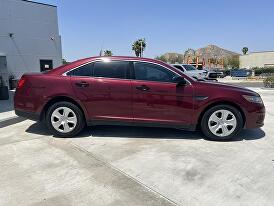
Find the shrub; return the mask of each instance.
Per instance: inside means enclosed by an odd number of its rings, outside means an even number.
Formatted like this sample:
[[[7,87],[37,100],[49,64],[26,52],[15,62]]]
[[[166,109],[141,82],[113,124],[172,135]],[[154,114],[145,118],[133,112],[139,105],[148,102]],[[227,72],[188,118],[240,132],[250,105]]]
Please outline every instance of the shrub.
[[[166,57],[163,55],[159,56],[156,56],[155,59],[160,60],[164,62],[167,62],[168,61]]]
[[[274,76],[269,76],[271,77],[267,77],[264,81],[264,86],[270,88],[274,88]]]
[[[270,68],[265,67],[267,68],[261,67],[263,68],[256,67],[252,69],[255,71],[255,75],[258,76],[262,74],[274,74],[274,67],[268,67]]]
[[[230,76],[231,70],[229,69],[225,69],[224,71],[223,69],[224,76]]]

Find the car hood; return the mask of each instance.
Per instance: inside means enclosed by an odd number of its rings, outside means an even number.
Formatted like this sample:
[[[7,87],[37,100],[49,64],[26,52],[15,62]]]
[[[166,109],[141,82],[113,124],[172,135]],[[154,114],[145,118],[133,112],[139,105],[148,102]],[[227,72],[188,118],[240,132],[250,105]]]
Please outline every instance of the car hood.
[[[205,84],[209,87],[212,87],[212,89],[217,89],[230,90],[232,91],[244,93],[250,95],[259,96],[259,94],[251,90],[244,87],[230,84],[226,83],[215,82],[209,81],[205,81],[203,82],[199,82],[199,84]]]

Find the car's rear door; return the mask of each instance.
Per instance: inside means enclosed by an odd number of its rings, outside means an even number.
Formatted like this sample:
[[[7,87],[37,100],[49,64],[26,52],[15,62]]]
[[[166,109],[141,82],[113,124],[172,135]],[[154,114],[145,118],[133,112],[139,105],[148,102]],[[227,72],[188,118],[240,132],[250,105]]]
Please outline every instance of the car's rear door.
[[[79,77],[75,78],[71,77],[72,86],[74,87],[74,90],[78,98],[85,106],[89,115],[89,120],[96,122],[97,121],[132,121],[132,104],[131,81],[129,78],[130,62],[124,61],[97,61],[92,64],[92,70],[91,77]]]
[[[132,81],[133,99],[133,113],[134,121],[138,123],[156,123],[157,125],[164,124],[170,124],[177,125],[182,127],[187,126],[191,123],[191,119],[193,110],[193,90],[191,84],[188,84],[177,88],[177,84],[172,82],[174,78],[179,75],[160,65],[150,63],[142,62],[134,62],[134,78],[136,78]]]

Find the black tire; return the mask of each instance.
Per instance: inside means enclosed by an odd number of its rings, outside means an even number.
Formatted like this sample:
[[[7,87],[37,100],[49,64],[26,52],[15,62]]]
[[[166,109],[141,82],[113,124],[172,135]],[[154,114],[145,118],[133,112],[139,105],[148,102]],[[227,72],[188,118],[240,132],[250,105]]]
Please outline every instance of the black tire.
[[[46,122],[46,124],[50,132],[54,135],[58,137],[71,137],[75,136],[80,133],[85,126],[86,125],[84,116],[80,108],[74,104],[69,102],[63,101],[62,102],[58,102],[51,105],[47,111],[45,120]],[[71,131],[67,133],[64,133],[59,131],[54,128],[51,122],[51,117],[53,112],[60,107],[67,107],[72,110],[75,114],[77,119],[77,122],[75,128]]]
[[[242,130],[243,126],[243,118],[241,112],[236,108],[232,106],[224,104],[219,104],[221,105],[212,106],[214,107],[208,109],[204,114],[201,120],[201,129],[206,138],[210,140],[230,140],[232,139]],[[212,133],[209,128],[208,123],[210,116],[215,112],[219,110],[227,110],[233,113],[236,118],[237,122],[235,130],[229,135],[227,136],[218,136]]]

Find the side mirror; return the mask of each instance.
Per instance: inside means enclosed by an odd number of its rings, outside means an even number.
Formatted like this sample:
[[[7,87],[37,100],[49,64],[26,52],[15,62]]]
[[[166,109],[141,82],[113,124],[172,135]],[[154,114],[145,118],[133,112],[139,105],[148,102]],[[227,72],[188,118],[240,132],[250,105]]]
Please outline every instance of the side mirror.
[[[181,77],[175,77],[173,80],[174,83],[177,83],[177,87],[183,86],[187,85],[187,80],[186,82],[185,78]]]

